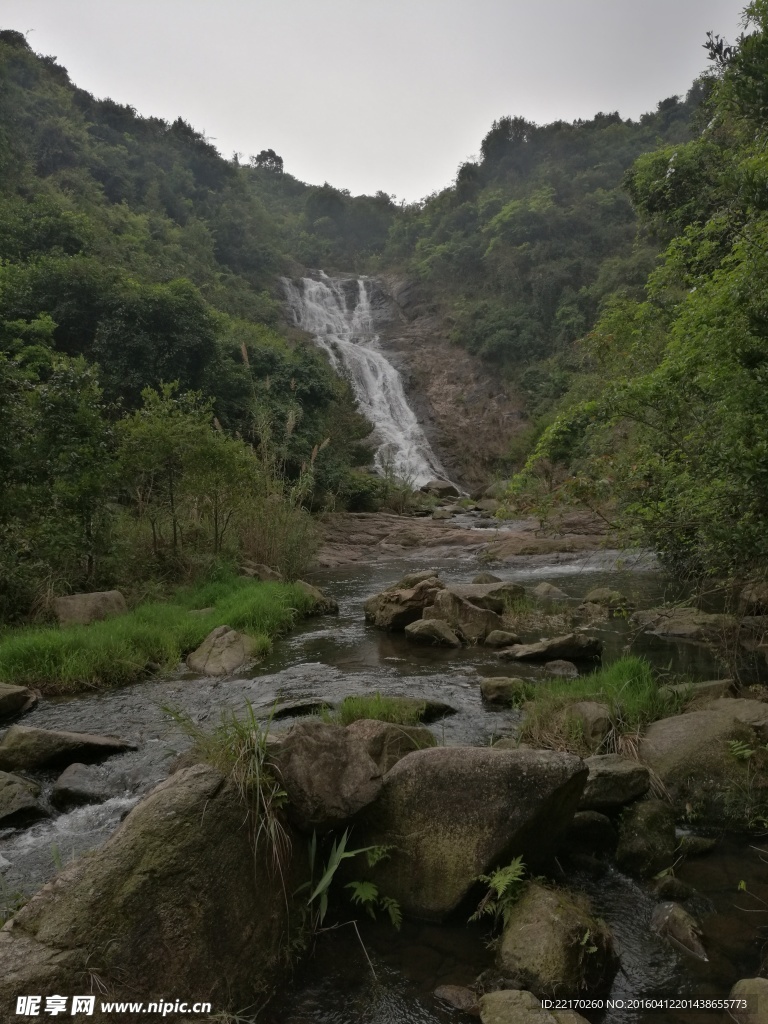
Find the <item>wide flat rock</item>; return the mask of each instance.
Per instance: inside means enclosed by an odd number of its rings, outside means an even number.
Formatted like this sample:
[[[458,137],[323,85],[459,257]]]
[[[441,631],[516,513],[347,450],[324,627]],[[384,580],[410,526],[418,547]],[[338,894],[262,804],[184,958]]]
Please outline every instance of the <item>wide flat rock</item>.
[[[524,645],[515,645],[500,651],[499,657],[506,660],[577,660],[598,658],[601,654],[603,645],[599,638],[576,633],[545,639],[535,643]]]
[[[101,761],[113,755],[138,748],[135,744],[117,737],[51,730],[15,725],[9,728],[0,742],[0,770],[14,771],[63,766],[79,761],[86,762]]]

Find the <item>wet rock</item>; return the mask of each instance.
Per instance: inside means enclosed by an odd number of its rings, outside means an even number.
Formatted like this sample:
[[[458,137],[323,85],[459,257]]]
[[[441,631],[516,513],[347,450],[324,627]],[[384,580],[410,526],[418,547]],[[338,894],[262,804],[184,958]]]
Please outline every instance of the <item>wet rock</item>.
[[[623,608],[627,606],[627,598],[618,591],[605,587],[592,589],[585,597],[584,604],[595,604],[607,608],[611,610],[619,608]]]
[[[85,625],[117,615],[123,614],[129,611],[124,597],[120,591],[113,591],[78,594],[53,598],[53,611],[60,625],[65,626],[77,624]]]
[[[313,604],[308,614],[313,615],[338,614],[339,609],[337,601],[316,587],[302,580],[296,580],[293,585],[300,588],[306,596],[310,598]]]
[[[382,775],[386,774],[398,761],[412,751],[436,746],[436,740],[432,733],[424,726],[406,726],[365,719],[361,719],[347,726],[347,731],[363,742],[369,755],[378,767]]]
[[[570,719],[578,728],[584,740],[591,749],[598,749],[611,730],[611,718],[609,706],[593,701],[582,701],[568,705],[563,713],[564,717]]]
[[[214,629],[196,650],[188,655],[186,662],[190,670],[210,676],[223,676],[229,674],[255,658],[258,650],[256,641],[244,634],[238,632],[225,624]]]
[[[697,609],[684,607],[680,608],[672,607],[645,610],[634,613],[629,621],[644,631],[660,636],[666,636],[695,641],[720,641],[738,631],[738,623],[733,616],[716,613],[706,613]]]
[[[663,874],[659,877],[651,881],[650,888],[661,900],[681,902],[690,899],[695,893],[694,888],[679,879],[671,874]]]
[[[576,813],[566,833],[563,845],[564,849],[569,853],[574,849],[580,852],[604,856],[614,854],[618,841],[618,834],[611,820],[604,814],[597,811],[585,810]]]
[[[481,679],[481,692],[484,699],[490,703],[513,705],[522,703],[530,688],[530,683],[518,678],[502,677],[491,677]]]
[[[738,604],[738,609],[741,614],[752,615],[760,615],[768,613],[768,583],[764,582],[758,582],[750,584],[743,588],[739,595]]]
[[[617,809],[645,795],[650,786],[650,774],[646,766],[633,759],[622,757],[616,754],[593,755],[584,761],[589,769],[589,775],[579,807],[585,810],[609,811]]]
[[[472,585],[452,586],[448,588],[450,592],[478,607],[487,609],[501,615],[513,602],[522,598],[525,594],[524,588],[516,583],[502,582],[480,585]]]
[[[437,508],[432,514],[432,520],[443,521],[448,520],[452,518],[454,513],[452,511],[445,508]]]
[[[0,719],[6,719],[23,713],[30,709],[36,704],[38,699],[36,693],[25,687],[0,683]]]
[[[529,991],[502,989],[494,992],[487,993],[480,999],[480,1014],[482,1024],[588,1024],[585,1018],[571,1010],[543,1010],[540,1001]]]
[[[532,589],[532,593],[539,601],[567,601],[569,596],[559,588],[549,583],[541,583]]]
[[[422,617],[435,618],[443,618],[438,614],[427,613],[425,609],[427,605],[431,605],[444,585],[437,577],[429,577],[418,582],[412,587],[403,589],[397,588],[387,590],[366,600],[364,607],[365,619],[376,627],[387,630],[403,630],[406,626]]]
[[[424,609],[424,617],[444,619],[466,642],[477,642],[482,640],[493,631],[503,629],[502,617],[492,611],[479,607],[448,589],[436,592],[433,604]]]
[[[287,795],[287,813],[291,821],[303,831],[324,831],[347,822],[377,797],[382,785],[382,771],[370,755],[365,740],[342,726],[318,722],[303,722],[294,726],[276,743],[270,746],[270,756]]]
[[[421,487],[421,492],[434,494],[440,497],[458,497],[460,493],[457,487],[450,481],[435,479],[429,481]]]
[[[566,992],[575,994],[583,991],[595,996],[607,992],[618,966],[611,935],[604,923],[593,916],[589,903],[584,896],[551,889],[531,881],[516,904],[511,908],[504,929],[496,963],[503,975],[540,998]]]
[[[12,771],[64,766],[78,761],[97,762],[116,754],[138,749],[136,745],[116,737],[51,730],[15,725],[9,728],[0,742],[0,770]]]
[[[689,858],[693,858],[707,855],[713,851],[717,845],[717,839],[688,834],[684,834],[679,839],[678,851],[681,855]]]
[[[418,584],[430,579],[435,580],[439,580],[439,571],[435,569],[426,569],[407,574],[396,584],[390,589],[400,590],[411,589],[417,586]],[[441,583],[436,585],[442,585]]]
[[[0,827],[5,828],[27,824],[49,815],[39,800],[40,786],[16,775],[0,771]]]
[[[434,990],[434,996],[456,1009],[473,1016],[479,1016],[480,1012],[477,995],[473,990],[462,986],[448,985],[443,985]]]
[[[67,767],[55,782],[51,795],[51,802],[60,809],[86,804],[100,803],[125,790],[125,782],[121,779],[110,778],[102,766],[73,763]]]
[[[264,564],[247,561],[243,561],[241,565],[241,575],[252,578],[256,578],[264,582],[283,582],[283,577],[280,572]]]
[[[475,576],[472,580],[472,585],[484,585],[504,582],[501,578],[489,572],[485,571]]]
[[[746,1000],[748,1005],[746,1010],[736,1006],[728,1011],[728,1017],[738,1024],[768,1024],[768,979],[760,977],[738,980],[729,993],[731,999]]]
[[[616,856],[617,863],[622,870],[635,877],[650,878],[672,865],[676,855],[676,840],[673,811],[668,804],[658,800],[648,800],[629,807],[623,814],[620,826],[620,836]]]
[[[516,634],[502,630],[492,630],[486,637],[484,642],[486,646],[500,648],[509,646],[520,643],[520,637]]]
[[[514,646],[500,653],[500,657],[510,660],[540,660],[545,661],[563,659],[572,660],[598,659],[602,652],[602,643],[598,638],[574,633],[562,636],[543,640],[532,644]]]
[[[704,681],[695,683],[667,685],[660,688],[660,694],[671,697],[680,696],[693,700],[700,701],[721,698],[729,694],[734,689],[734,681],[730,679]]]
[[[439,921],[458,908],[475,886],[477,875],[509,862],[515,855],[523,855],[527,865],[535,866],[551,855],[555,844],[572,817],[587,774],[579,757],[558,752],[471,747],[437,747],[408,754],[387,773],[379,798],[367,809],[355,835],[359,846],[393,844],[396,848],[391,857],[368,870],[368,877],[378,885],[380,890],[397,899],[406,915],[417,919]]]
[[[578,669],[574,663],[566,660],[559,659],[551,661],[545,663],[544,670],[547,675],[558,678],[566,678],[573,679],[578,678],[579,674]]]
[[[405,627],[405,634],[407,638],[415,642],[424,643],[441,646],[457,648],[461,647],[461,642],[446,621],[438,619],[424,618],[415,621]]]
[[[130,812],[116,833],[98,850],[67,867],[26,904],[0,932],[0,1006],[13,1005],[19,992],[53,992],[69,996],[83,992],[83,977],[96,976],[115,999],[133,999],[140,978],[142,999],[164,999],[169,991],[180,992],[191,1001],[210,1001],[223,1011],[255,1003],[278,982],[292,910],[291,895],[303,879],[288,861],[283,863],[284,888],[272,868],[272,850],[264,843],[254,852],[250,828],[244,826],[244,807],[236,788],[211,766],[197,766],[178,773],[157,787]]]
[[[680,951],[699,960],[709,961],[704,947],[701,929],[697,921],[676,902],[666,902],[658,905],[653,911],[650,924],[651,930],[660,936],[666,938]]]

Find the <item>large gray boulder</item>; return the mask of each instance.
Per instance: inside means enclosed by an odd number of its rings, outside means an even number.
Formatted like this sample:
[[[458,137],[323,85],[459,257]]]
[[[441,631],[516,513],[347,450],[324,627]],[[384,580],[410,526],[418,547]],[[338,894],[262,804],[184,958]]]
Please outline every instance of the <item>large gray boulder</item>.
[[[533,644],[512,646],[500,652],[499,656],[504,659],[511,660],[539,660],[546,661],[563,659],[572,660],[594,659],[599,658],[602,652],[602,642],[599,638],[576,633],[573,633],[558,637],[545,639]]]
[[[80,763],[73,763],[68,766],[55,782],[51,794],[51,801],[58,809],[65,809],[75,806],[102,802],[126,790],[125,780],[111,776],[102,765],[87,765]]]
[[[178,992],[191,1001],[209,1001],[218,1009],[235,1011],[255,1003],[278,981],[291,935],[291,896],[302,879],[289,862],[282,863],[282,878],[272,865],[273,851],[263,842],[255,851],[240,795],[214,768],[200,765],[178,772],[152,791],[130,814],[102,848],[77,860],[32,898],[0,932],[0,1020],[12,1019],[18,993],[79,994],[90,989],[120,999],[140,998],[154,1001]]]
[[[25,687],[0,683],[0,719],[9,718],[23,713],[33,707],[37,702],[37,695]]]
[[[119,590],[81,594],[58,597],[53,599],[53,610],[60,625],[65,626],[77,624],[85,625],[114,616],[126,613],[128,609],[124,596]]]
[[[420,580],[411,587],[401,588],[392,588],[367,599],[364,605],[364,612],[366,621],[379,628],[392,631],[403,630],[409,624],[422,617],[425,607],[433,602],[438,592],[445,585],[435,576]],[[427,615],[425,617],[442,618],[438,615]]]
[[[135,744],[117,737],[60,731],[14,725],[7,730],[0,742],[0,770],[11,771],[21,771],[52,767],[62,767],[75,762],[99,762],[113,755],[138,748]]]
[[[40,786],[26,779],[0,770],[0,828],[22,825],[48,816],[48,813],[40,801]]]
[[[455,590],[444,589],[436,593],[433,603],[424,609],[424,617],[441,619],[447,622],[449,626],[468,642],[472,643],[481,641],[493,631],[503,629],[503,620],[497,613],[479,606],[460,596]]]
[[[550,856],[558,839],[571,820],[588,773],[579,757],[559,752],[468,747],[437,747],[408,754],[387,773],[379,798],[367,809],[355,834],[358,845],[393,845],[392,856],[368,871],[380,890],[397,899],[406,915],[422,920],[441,920],[457,909],[476,885],[477,876],[509,862],[514,856],[523,855],[527,865],[540,864]]]
[[[187,665],[193,671],[210,676],[226,676],[257,657],[258,645],[254,639],[238,632],[225,624],[214,629],[197,649],[187,656]]]
[[[517,903],[510,909],[497,955],[497,964],[503,976],[540,997],[551,997],[562,993],[599,995],[608,991],[618,966],[611,935],[604,923],[593,916],[589,903],[583,896],[552,889],[530,881]]]
[[[305,831],[325,831],[348,822],[377,797],[382,785],[382,771],[369,753],[367,742],[358,732],[341,726],[318,721],[299,723],[269,746],[269,757],[287,794],[287,815],[296,826]]]
[[[370,757],[377,764],[382,776],[402,758],[412,751],[436,746],[436,738],[425,726],[407,726],[367,719],[362,719],[347,725],[347,731],[363,742]]]
[[[455,648],[461,647],[461,642],[454,632],[447,623],[439,619],[423,618],[411,623],[405,627],[405,634],[408,639],[418,643]]]
[[[650,774],[646,766],[633,759],[614,754],[593,755],[584,761],[590,772],[579,806],[580,810],[611,811],[619,808],[638,799],[646,794],[650,786]]]

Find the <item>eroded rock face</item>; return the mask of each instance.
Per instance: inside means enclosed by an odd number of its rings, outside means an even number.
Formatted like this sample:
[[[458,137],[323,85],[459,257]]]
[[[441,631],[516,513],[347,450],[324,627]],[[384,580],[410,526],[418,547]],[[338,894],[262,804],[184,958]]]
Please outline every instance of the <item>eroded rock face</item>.
[[[25,687],[0,683],[0,719],[4,719],[21,714],[33,707],[37,702],[37,696],[32,691]]]
[[[271,852],[263,845],[255,856],[240,797],[216,769],[201,765],[178,772],[151,792],[130,814],[102,848],[70,865],[28,902],[0,932],[0,1016],[11,1020],[18,993],[81,994],[84,976],[98,979],[98,989],[119,998],[134,999],[139,981],[143,1000],[156,1000],[178,991],[191,1001],[209,1001],[216,1007],[235,1010],[254,1003],[277,981],[284,965],[283,948],[289,934],[288,915],[290,896],[301,879],[285,864],[287,898],[271,867]]]
[[[498,952],[498,966],[503,975],[541,998],[565,992],[575,995],[581,992],[597,995],[608,990],[618,966],[611,934],[603,923],[594,917],[586,897],[548,888],[531,881],[519,900],[511,909]]]
[[[422,920],[441,920],[459,907],[476,884],[476,877],[522,853],[528,865],[540,863],[551,854],[555,843],[572,818],[588,772],[579,758],[559,752],[468,747],[437,747],[408,754],[386,774],[381,794],[365,813],[355,834],[360,845],[394,844],[397,852],[368,872],[382,891],[397,899],[406,915]]]
[[[86,625],[110,617],[126,613],[128,609],[125,599],[120,591],[113,591],[78,594],[54,598],[53,603],[53,610],[60,625],[65,626],[77,624]]]
[[[97,762],[118,753],[137,749],[136,744],[114,737],[43,729],[14,725],[9,728],[0,742],[0,770],[19,771],[51,767],[62,767],[75,762]]]
[[[325,831],[354,817],[377,797],[382,785],[382,772],[369,753],[366,740],[351,730],[338,725],[319,722],[303,722],[294,726],[277,742],[270,746],[270,757],[288,795],[287,813],[294,824],[304,831]]]
[[[347,730],[364,743],[368,753],[383,775],[401,759],[412,751],[436,746],[436,740],[432,733],[424,726],[405,726],[371,720],[359,720],[347,726]]]
[[[0,770],[0,828],[24,825],[49,815],[39,800],[40,792],[40,786],[16,775]]]
[[[650,786],[650,774],[647,767],[635,760],[615,754],[589,756],[585,761],[590,773],[579,806],[581,810],[610,811],[636,800],[645,795]]]
[[[210,676],[222,676],[227,675],[254,659],[258,649],[256,642],[251,637],[240,633],[225,624],[214,629],[198,648],[186,657],[187,665],[192,670]]]
[[[563,636],[542,640],[534,644],[513,646],[500,652],[500,657],[510,660],[541,660],[546,661],[563,659],[568,660],[598,659],[602,652],[602,643],[598,638],[575,633],[571,633]]]
[[[461,642],[447,623],[439,619],[423,618],[415,621],[405,627],[405,635],[414,642],[456,648],[461,647]]]

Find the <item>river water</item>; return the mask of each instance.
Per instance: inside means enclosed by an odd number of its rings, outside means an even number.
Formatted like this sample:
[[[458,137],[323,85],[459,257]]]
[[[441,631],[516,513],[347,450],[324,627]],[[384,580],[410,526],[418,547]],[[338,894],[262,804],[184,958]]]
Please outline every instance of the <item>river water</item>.
[[[482,702],[478,683],[481,676],[521,674],[481,646],[451,650],[411,646],[403,637],[373,630],[363,622],[362,601],[408,572],[433,565],[434,553],[423,552],[348,569],[318,571],[311,580],[339,600],[340,616],[309,620],[276,645],[272,655],[240,679],[213,680],[194,677],[181,666],[172,677],[105,693],[43,701],[23,719],[26,725],[118,734],[136,743],[140,749],[111,759],[107,766],[116,794],[104,804],[81,808],[25,829],[0,832],[0,892],[6,905],[36,889],[63,864],[102,842],[141,796],[167,775],[171,761],[191,743],[170,712],[182,712],[204,727],[214,725],[223,713],[243,711],[249,702],[264,719],[275,713],[274,727],[282,728],[322,702],[335,704],[350,693],[375,692],[432,698],[448,704],[456,712],[429,727],[444,744],[485,744],[517,732],[519,712],[492,708]],[[612,869],[601,878],[570,877],[567,884],[583,888],[615,932],[623,966],[614,985],[614,996],[695,994],[725,996],[737,978],[755,975],[760,962],[768,891],[760,837],[722,836],[713,855],[683,863],[675,873],[698,891],[693,908],[702,921],[710,962],[703,964],[683,956],[649,931],[648,923],[655,901],[646,889]],[[467,985],[493,961],[486,928],[459,922],[443,927],[406,924],[401,932],[365,921],[358,925],[376,976],[375,983],[354,929],[349,924],[320,936],[313,954],[261,1019],[271,1024],[423,1024],[461,1020],[462,1015],[440,1003],[432,993],[439,984]],[[492,568],[500,577],[532,586],[546,580],[565,590],[574,605],[593,587],[607,585],[623,591],[636,606],[648,607],[677,594],[675,583],[663,577],[651,557],[632,558],[606,550],[586,556],[526,557]],[[605,642],[605,661],[629,650],[646,655],[663,671],[685,673],[697,679],[721,677],[723,669],[705,647],[693,644],[653,641],[634,635],[627,621],[614,619],[594,627]],[[443,580],[468,582],[482,567],[476,552],[438,558]],[[699,1022],[696,1014],[646,1016],[626,1011],[605,1018],[612,1024],[649,1020]],[[55,779],[52,774],[41,779],[48,792]],[[754,897],[737,891],[742,879]],[[467,516],[468,530],[479,524]]]

